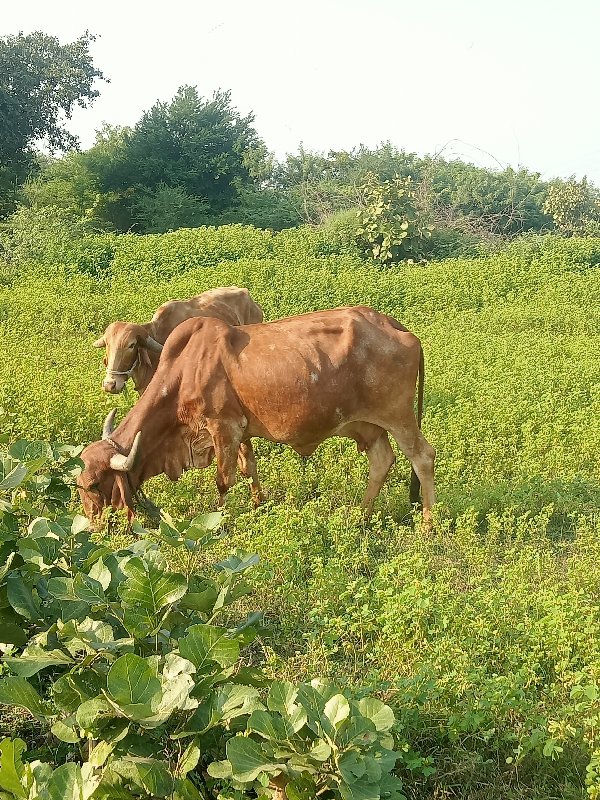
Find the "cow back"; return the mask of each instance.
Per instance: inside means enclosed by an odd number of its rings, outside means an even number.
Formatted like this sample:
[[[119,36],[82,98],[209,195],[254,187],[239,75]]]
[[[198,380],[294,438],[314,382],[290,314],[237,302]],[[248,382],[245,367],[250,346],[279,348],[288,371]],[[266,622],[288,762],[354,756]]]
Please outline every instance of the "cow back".
[[[162,305],[154,315],[151,322],[153,337],[159,342],[163,344],[175,328],[187,319],[198,317],[212,317],[223,321],[230,325],[235,326],[263,322],[263,313],[261,307],[251,298],[247,288],[231,287],[221,287],[209,290],[197,296],[184,300],[172,300]]]

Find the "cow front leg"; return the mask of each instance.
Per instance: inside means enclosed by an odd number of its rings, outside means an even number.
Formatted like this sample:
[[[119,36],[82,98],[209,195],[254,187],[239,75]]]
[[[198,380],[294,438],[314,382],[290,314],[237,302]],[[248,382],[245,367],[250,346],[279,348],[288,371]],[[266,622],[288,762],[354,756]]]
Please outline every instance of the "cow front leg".
[[[372,513],[374,502],[380,491],[391,468],[395,461],[395,456],[390,444],[387,432],[383,431],[381,435],[371,444],[367,447],[367,454],[369,461],[369,474],[368,485],[362,503],[365,512],[365,516],[368,521]]]
[[[240,443],[238,454],[238,465],[242,475],[246,478],[250,478],[252,498],[254,507],[258,507],[265,499],[258,477],[255,456],[251,441]]]
[[[237,426],[227,426],[217,425],[209,427],[213,442],[217,467],[216,483],[219,494],[219,507],[224,507],[226,494],[236,481],[236,465],[243,431]]]

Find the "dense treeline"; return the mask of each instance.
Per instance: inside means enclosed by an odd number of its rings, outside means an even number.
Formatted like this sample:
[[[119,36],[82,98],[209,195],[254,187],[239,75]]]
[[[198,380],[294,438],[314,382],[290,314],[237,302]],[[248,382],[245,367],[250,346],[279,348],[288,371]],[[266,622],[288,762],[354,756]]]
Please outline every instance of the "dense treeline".
[[[85,221],[92,229],[118,232],[157,233],[180,228],[237,223],[278,230],[306,223],[319,224],[341,213],[344,224],[354,226],[365,250],[384,263],[408,258],[432,258],[455,254],[473,254],[478,248],[525,232],[556,231],[572,235],[598,233],[600,212],[597,188],[585,181],[542,181],[538,172],[509,168],[495,171],[454,160],[405,152],[388,142],[374,148],[359,146],[348,152],[315,153],[301,148],[278,163],[254,127],[254,115],[240,116],[228,92],[218,90],[210,100],[202,97],[194,86],[182,86],[169,102],[159,101],[131,128],[105,126],[90,149],[79,153],[76,139],[64,126],[75,104],[86,106],[100,93],[92,84],[104,75],[93,65],[88,46],[95,39],[88,32],[68,46],[42,33],[0,39],[0,216],[8,216],[19,204],[36,209],[58,209],[73,222]],[[376,199],[388,205],[368,232],[356,220],[356,212],[373,202],[373,185]],[[42,141],[57,156],[42,155],[35,147]],[[410,194],[405,186],[398,206],[398,182],[410,180]],[[417,223],[408,243],[406,228]]]

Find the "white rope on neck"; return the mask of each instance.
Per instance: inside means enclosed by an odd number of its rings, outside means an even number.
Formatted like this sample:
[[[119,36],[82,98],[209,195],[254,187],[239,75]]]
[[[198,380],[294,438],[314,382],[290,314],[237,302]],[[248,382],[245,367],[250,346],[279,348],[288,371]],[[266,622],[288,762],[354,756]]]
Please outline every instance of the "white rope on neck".
[[[125,371],[116,371],[106,367],[106,377],[110,379],[114,378],[116,376],[125,376],[130,377],[133,372],[139,364],[139,354],[135,360],[132,366],[129,370]]]

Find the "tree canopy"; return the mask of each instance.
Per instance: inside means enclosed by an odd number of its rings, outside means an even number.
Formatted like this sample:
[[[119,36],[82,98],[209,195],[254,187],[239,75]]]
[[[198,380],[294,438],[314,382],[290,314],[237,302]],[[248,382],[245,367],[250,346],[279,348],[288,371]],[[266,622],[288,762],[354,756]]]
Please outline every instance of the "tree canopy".
[[[77,146],[78,138],[66,129],[64,121],[70,119],[74,106],[87,107],[100,93],[94,86],[95,79],[104,79],[103,73],[94,66],[88,47],[96,38],[87,31],[74,42],[62,45],[57,38],[38,31],[27,35],[5,36],[0,38],[0,195],[5,211],[11,209],[15,194],[9,190],[23,181],[34,165],[36,156],[35,145],[43,141],[51,152],[65,151]]]

